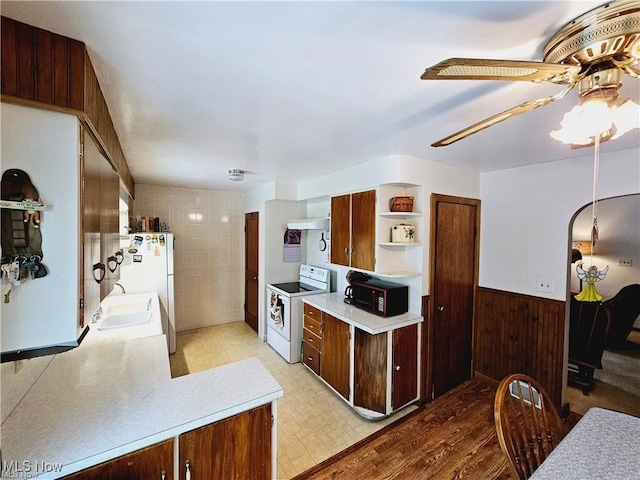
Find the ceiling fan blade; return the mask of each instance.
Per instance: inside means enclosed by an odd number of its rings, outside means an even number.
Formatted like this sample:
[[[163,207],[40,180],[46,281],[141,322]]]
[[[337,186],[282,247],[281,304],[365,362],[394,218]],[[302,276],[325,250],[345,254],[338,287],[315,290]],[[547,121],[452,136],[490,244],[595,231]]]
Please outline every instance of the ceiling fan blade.
[[[436,142],[431,145],[433,147],[447,146],[460,140],[512,117],[549,104],[565,97],[580,81],[585,75],[585,73],[581,73],[574,78],[572,82],[559,92],[551,96],[536,100],[526,102],[476,123]]]
[[[500,60],[463,58],[450,58],[426,69],[420,79],[427,80],[494,80],[517,81],[548,82],[560,84],[567,84],[572,83],[581,70],[580,66],[541,62],[529,61]]]

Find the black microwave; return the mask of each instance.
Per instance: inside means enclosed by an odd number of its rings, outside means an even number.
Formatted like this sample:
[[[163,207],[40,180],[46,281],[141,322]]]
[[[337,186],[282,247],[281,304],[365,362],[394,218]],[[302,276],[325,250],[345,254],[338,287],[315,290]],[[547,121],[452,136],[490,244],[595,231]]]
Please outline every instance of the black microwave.
[[[346,289],[346,295],[345,302],[368,311],[374,314],[386,317],[397,315],[408,312],[408,286],[388,282],[373,278],[367,280],[357,281],[352,281],[351,285]]]

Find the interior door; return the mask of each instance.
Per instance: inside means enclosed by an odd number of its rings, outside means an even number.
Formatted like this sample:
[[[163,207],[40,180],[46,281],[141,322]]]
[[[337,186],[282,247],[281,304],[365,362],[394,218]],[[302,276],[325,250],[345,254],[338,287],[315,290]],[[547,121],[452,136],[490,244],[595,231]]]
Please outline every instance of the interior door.
[[[245,214],[245,313],[245,322],[258,333],[258,296],[259,286],[258,275],[258,237],[259,216],[258,212],[254,212]]]
[[[433,194],[432,199],[432,233],[433,237],[431,289],[432,295],[432,361],[432,398],[439,396],[470,378],[472,371],[472,334],[474,295],[477,283],[480,200],[445,196]]]

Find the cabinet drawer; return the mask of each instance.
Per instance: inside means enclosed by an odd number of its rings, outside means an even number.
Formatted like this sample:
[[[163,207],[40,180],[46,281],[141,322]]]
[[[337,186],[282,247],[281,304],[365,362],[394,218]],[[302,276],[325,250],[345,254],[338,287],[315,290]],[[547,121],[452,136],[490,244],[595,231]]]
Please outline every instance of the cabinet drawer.
[[[304,303],[304,315],[306,315],[320,322],[321,316],[321,311],[317,308],[308,304]]]
[[[316,318],[311,318],[305,314],[304,319],[304,329],[305,329],[321,338],[322,336],[322,332],[320,320],[319,316]]]
[[[320,352],[322,351],[321,344],[322,340],[320,336],[317,335],[311,331],[306,328],[303,331],[303,341],[315,349]]]
[[[303,342],[303,363],[313,370],[317,375],[320,375],[320,353],[315,349],[309,345],[305,342]]]

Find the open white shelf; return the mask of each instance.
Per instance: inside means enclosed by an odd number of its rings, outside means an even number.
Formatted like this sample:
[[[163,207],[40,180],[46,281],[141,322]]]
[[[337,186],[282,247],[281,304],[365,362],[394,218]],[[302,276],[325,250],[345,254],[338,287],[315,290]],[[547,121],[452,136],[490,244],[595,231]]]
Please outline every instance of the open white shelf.
[[[405,242],[407,243],[399,242],[379,242],[378,244],[379,246],[400,247],[422,246],[422,242]]]

